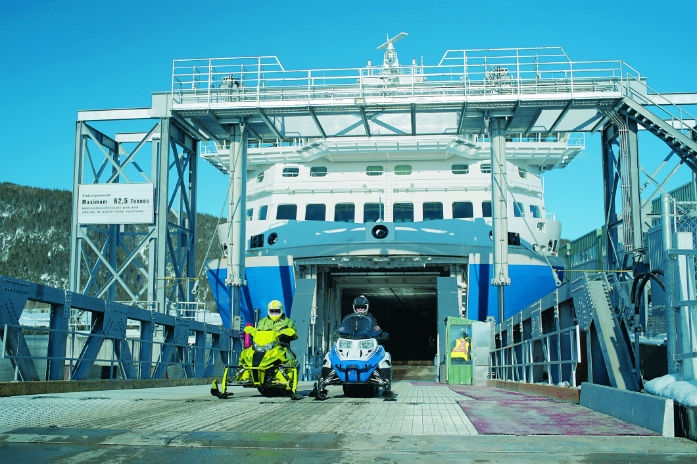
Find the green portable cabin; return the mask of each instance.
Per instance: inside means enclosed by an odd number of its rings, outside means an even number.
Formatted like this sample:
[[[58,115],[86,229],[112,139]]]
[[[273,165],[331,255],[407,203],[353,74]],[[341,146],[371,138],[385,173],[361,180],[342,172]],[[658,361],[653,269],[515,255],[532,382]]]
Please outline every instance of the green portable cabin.
[[[489,323],[457,317],[446,317],[445,352],[446,383],[451,384],[484,384],[488,376],[489,354],[491,327]]]

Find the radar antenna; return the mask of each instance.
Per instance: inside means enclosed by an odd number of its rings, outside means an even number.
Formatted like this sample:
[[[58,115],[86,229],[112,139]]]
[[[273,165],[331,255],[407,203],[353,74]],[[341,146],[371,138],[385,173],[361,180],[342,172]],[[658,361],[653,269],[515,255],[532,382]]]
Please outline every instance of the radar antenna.
[[[399,64],[397,54],[393,44],[408,35],[406,32],[401,32],[392,38],[389,38],[389,34],[387,34],[387,38],[384,43],[377,47],[378,50],[385,50],[384,54],[383,69],[383,74],[396,74]]]

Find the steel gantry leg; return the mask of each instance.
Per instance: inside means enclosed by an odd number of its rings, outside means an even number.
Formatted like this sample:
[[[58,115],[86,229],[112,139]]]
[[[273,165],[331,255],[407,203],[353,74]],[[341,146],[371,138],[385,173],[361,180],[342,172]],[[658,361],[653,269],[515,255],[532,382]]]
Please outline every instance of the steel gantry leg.
[[[506,122],[504,118],[491,118],[489,122],[489,129],[491,141],[492,188],[493,250],[494,264],[491,284],[498,287],[498,309],[499,323],[505,319],[504,308],[504,287],[511,284],[508,272],[508,222],[507,209],[508,187],[506,168],[506,155],[505,146]]]
[[[613,113],[610,117],[612,123],[604,128],[602,138],[602,148],[604,195],[607,257],[606,265],[608,269],[620,269],[624,264],[623,255],[630,252],[633,256],[633,263],[640,262],[643,255],[642,228],[639,169],[638,127],[636,121]],[[621,222],[618,216],[615,207],[617,194],[621,193]],[[620,225],[623,232],[622,241],[619,236]],[[621,240],[623,247],[623,251],[617,248]],[[617,154],[612,148],[617,146]]]
[[[232,224],[227,239],[228,262],[226,285],[231,286],[231,322],[233,330],[241,330],[240,306],[242,294],[242,286],[246,285],[245,280],[245,265],[246,231],[245,226],[246,214],[247,133],[245,123],[230,126],[229,153],[229,196],[228,221]],[[233,352],[238,354],[241,350],[241,341],[236,339],[233,348]]]

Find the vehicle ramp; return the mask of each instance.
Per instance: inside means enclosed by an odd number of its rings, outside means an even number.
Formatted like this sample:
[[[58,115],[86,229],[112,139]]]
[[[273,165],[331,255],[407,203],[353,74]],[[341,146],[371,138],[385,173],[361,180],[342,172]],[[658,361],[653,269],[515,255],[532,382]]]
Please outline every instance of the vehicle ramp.
[[[585,274],[573,283],[572,294],[581,330],[590,331],[592,323],[596,333],[599,346],[611,387],[638,392],[641,388],[638,377],[633,368],[634,364],[633,357],[626,333],[619,319],[614,316],[609,296],[609,285],[603,273],[593,277],[589,274]],[[597,353],[588,353],[588,359],[589,365],[598,360]],[[589,374],[593,371],[589,368]]]

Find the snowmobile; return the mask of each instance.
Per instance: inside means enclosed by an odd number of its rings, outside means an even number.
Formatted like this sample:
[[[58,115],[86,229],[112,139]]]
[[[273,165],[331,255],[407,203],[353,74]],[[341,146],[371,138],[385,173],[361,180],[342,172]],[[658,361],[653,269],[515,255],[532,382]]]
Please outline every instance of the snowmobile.
[[[327,398],[328,392],[326,386],[331,385],[341,385],[345,396],[375,397],[379,392],[379,388],[383,389],[383,399],[388,400],[394,400],[396,396],[391,390],[392,372],[391,356],[380,343],[385,341],[389,338],[389,334],[380,330],[375,331],[372,321],[367,316],[358,314],[350,314],[344,318],[340,327],[335,334],[337,338],[330,351],[325,355],[321,375],[310,394],[320,401]]]
[[[259,330],[252,326],[246,326],[243,333],[251,335],[252,341],[251,345],[240,353],[239,364],[225,367],[223,377],[219,388],[216,378],[213,382],[211,389],[211,394],[222,399],[228,398],[233,394],[227,391],[229,386],[240,386],[250,388],[256,388],[263,396],[281,396],[290,395],[293,400],[302,398],[296,393],[298,382],[298,372],[297,361],[287,343],[281,343],[284,338],[288,339],[297,333],[291,328],[285,328],[280,331],[270,330]]]

